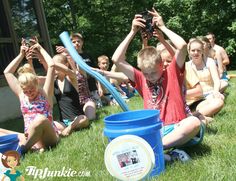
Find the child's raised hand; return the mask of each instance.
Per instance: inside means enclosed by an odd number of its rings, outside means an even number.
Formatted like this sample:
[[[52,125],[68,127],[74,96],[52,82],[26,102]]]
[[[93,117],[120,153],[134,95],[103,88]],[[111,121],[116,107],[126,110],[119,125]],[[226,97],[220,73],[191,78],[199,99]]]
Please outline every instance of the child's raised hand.
[[[141,30],[140,33],[141,31],[141,35],[142,41],[146,41],[150,38],[149,37],[146,31]]]
[[[25,56],[25,58],[26,58],[28,62],[32,61],[33,58],[31,53],[28,51]]]
[[[72,58],[69,53],[67,49],[63,46],[56,46],[56,51],[57,53],[62,54],[66,56],[68,60],[70,59],[71,61]]]
[[[153,36],[157,38],[159,40],[164,40],[164,35],[161,31],[156,28],[155,27],[153,34]]]
[[[56,46],[56,52],[60,54],[61,53],[67,53],[67,51],[65,47],[63,46]]]
[[[159,28],[166,26],[165,25],[163,20],[159,13],[154,9],[156,8],[152,8],[152,11],[148,11],[153,17],[153,25],[154,25]]]
[[[41,45],[36,41],[38,40],[32,40],[32,46],[31,46],[26,54],[26,59],[29,60],[34,58],[38,58],[40,60],[42,57],[39,50],[40,50],[41,47],[42,49]]]
[[[20,54],[21,52],[24,56],[26,53],[27,51],[28,53],[29,48],[30,47],[26,46],[26,43],[24,38],[23,37],[21,41]]]
[[[38,40],[36,36],[35,36],[33,37],[32,37],[28,39],[24,39],[24,41],[25,45],[29,47],[30,48],[35,44],[39,43],[38,42]]]
[[[141,30],[140,33],[141,31],[141,35],[143,46],[143,47],[147,47],[148,45],[148,41],[150,38],[150,37],[146,32],[146,31]]]
[[[132,22],[132,31],[134,31],[135,33],[141,28],[139,27],[144,28],[145,28],[146,24],[145,26],[145,21],[142,17],[142,15],[138,14],[136,14]]]
[[[30,50],[35,51],[39,50],[43,47],[35,40],[32,40],[33,44],[30,48]]]
[[[44,59],[40,52],[38,51],[40,50],[34,49],[30,49],[26,54],[26,59],[28,60],[29,59],[33,59],[34,58],[38,59],[41,64],[40,60],[41,61]]]

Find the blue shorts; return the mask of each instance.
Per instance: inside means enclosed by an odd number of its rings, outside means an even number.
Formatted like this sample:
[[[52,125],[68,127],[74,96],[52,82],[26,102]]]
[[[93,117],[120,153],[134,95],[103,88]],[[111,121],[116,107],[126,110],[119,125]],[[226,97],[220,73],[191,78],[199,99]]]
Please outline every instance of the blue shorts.
[[[67,127],[72,124],[73,121],[70,119],[63,119],[63,122],[66,126]]]
[[[205,126],[202,122],[201,125],[199,133],[193,138],[183,145],[180,147],[186,147],[199,144],[202,142],[204,135],[205,130]],[[163,138],[165,136],[174,130],[177,126],[177,124],[170,124],[172,125],[167,125],[162,127],[161,132]]]
[[[227,72],[228,71],[223,71],[222,75],[220,79],[227,81],[230,79],[226,76],[228,75]]]

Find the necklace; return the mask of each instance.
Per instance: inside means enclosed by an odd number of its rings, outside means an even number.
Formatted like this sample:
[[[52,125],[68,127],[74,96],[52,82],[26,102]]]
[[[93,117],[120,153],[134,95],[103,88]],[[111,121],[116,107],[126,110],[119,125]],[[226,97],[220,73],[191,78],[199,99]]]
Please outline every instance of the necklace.
[[[151,100],[152,98],[151,103],[153,105],[157,105],[161,102],[164,95],[163,86],[162,88],[162,83],[164,79],[162,76],[158,81],[154,84],[148,81],[147,80],[147,84],[151,93]]]

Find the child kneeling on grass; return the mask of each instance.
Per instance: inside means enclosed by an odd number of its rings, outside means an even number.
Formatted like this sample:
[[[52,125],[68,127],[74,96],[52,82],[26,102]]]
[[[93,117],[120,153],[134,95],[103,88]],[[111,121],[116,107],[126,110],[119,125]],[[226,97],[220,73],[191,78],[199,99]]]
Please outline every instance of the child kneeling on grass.
[[[154,10],[149,12],[153,17],[153,24],[165,34],[173,43],[177,49],[176,50],[175,55],[167,70],[163,70],[163,64],[160,55],[155,47],[147,47],[141,50],[138,54],[137,61],[140,71],[131,66],[125,59],[125,55],[128,47],[131,41],[140,28],[145,28],[145,19],[142,18],[142,15],[136,14],[132,22],[132,27],[130,32],[116,50],[112,58],[113,61],[119,69],[123,71],[130,80],[135,83],[136,87],[135,87],[144,100],[144,109],[160,109],[160,118],[163,122],[163,136],[162,140],[164,149],[169,149],[175,147],[179,147],[189,143],[190,144],[197,144],[202,140],[204,129],[201,125],[201,121],[196,117],[192,116],[187,117],[185,107],[182,91],[182,87],[184,79],[184,69],[185,60],[187,53],[187,44],[181,37],[166,27],[160,15]],[[188,160],[188,155],[182,151],[174,150],[169,154],[183,161]],[[196,135],[200,135],[198,139],[194,139]]]

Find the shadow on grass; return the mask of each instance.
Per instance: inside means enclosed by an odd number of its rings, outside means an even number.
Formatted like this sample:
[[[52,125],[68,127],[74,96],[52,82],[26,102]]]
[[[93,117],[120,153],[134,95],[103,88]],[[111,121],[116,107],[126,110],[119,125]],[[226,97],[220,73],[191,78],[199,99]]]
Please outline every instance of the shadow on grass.
[[[24,131],[24,124],[23,117],[19,117],[19,118],[12,119],[4,121],[5,122],[0,122],[0,128],[1,128],[14,131],[23,133]],[[59,120],[59,111],[57,105],[54,105],[53,110],[53,114],[54,120]]]
[[[211,147],[205,144],[199,144],[199,145],[188,147],[183,149],[190,155],[191,158],[199,157],[203,157],[208,155],[211,154],[212,150]]]
[[[24,131],[24,123],[23,118],[15,118],[17,119],[13,119],[2,122],[0,122],[0,128],[1,128],[14,131],[23,133]]]
[[[226,91],[222,94],[225,96],[225,101],[227,99],[230,93]]]
[[[227,112],[225,109],[221,109],[220,112],[217,113],[217,117],[221,117],[225,115]]]
[[[218,131],[219,130],[215,127],[211,127],[209,126],[205,129],[205,133],[212,135],[216,135]]]

